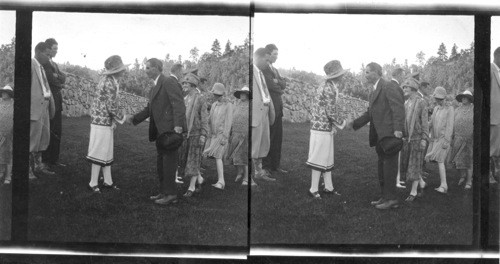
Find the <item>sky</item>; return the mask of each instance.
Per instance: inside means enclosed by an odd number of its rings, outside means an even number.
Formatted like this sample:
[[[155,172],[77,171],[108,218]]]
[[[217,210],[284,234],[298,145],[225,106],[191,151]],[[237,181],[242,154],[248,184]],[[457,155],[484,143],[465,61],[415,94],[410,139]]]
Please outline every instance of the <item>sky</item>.
[[[48,38],[55,38],[59,45],[59,50],[54,60],[60,63],[70,62],[75,65],[85,66],[92,69],[99,70],[104,67],[104,62],[110,55],[120,55],[125,63],[133,64],[137,57],[140,64],[145,57],[163,59],[168,53],[175,61],[180,54],[183,60],[188,59],[192,48],[198,47],[200,56],[205,52],[209,52],[215,39],[219,40],[222,52],[228,39],[233,45],[242,45],[249,32],[250,22],[249,17],[164,15],[120,14],[85,13],[33,12],[32,47]]]
[[[406,58],[409,65],[416,62],[416,54],[422,50],[425,54],[425,59],[436,56],[440,44],[444,42],[449,55],[454,42],[458,47],[458,51],[469,48],[474,39],[474,16],[389,15],[354,15],[332,14],[287,14],[255,13],[253,32],[255,48],[261,47],[273,42],[279,49],[278,59],[274,66],[286,69],[294,68],[298,70],[310,71],[320,75],[324,75],[323,66],[330,60],[340,60],[344,69],[358,72],[364,62],[364,66],[372,61],[380,64],[391,63],[392,59],[396,57],[396,63],[403,64]]]
[[[496,48],[500,47],[500,16],[492,16],[491,19],[491,39],[490,58],[491,62],[493,62],[493,53]]]
[[[16,37],[15,36],[15,20],[16,22],[15,16],[16,12],[14,11],[0,11],[0,45],[7,44],[11,43],[12,38]]]

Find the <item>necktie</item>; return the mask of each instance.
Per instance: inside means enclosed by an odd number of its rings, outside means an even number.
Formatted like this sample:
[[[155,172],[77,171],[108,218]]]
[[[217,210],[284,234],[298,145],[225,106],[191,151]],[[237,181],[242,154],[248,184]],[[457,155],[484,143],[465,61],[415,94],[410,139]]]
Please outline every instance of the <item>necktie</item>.
[[[42,74],[42,82],[41,82],[44,95],[44,97],[49,97],[47,96],[49,93],[47,86],[46,88],[47,78],[45,72],[42,66],[40,64],[40,70]]]
[[[262,83],[264,93],[266,98],[268,98],[269,97],[267,85],[264,78],[263,74],[260,70],[259,74],[261,81],[261,85]]]

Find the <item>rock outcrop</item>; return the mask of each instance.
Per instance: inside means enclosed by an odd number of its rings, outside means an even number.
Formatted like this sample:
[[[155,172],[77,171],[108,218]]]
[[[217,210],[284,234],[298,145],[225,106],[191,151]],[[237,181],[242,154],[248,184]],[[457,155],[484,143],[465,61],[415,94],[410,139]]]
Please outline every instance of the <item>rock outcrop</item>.
[[[92,80],[71,74],[67,74],[65,88],[61,91],[63,99],[63,110],[62,115],[70,117],[78,117],[88,115],[90,114],[90,107],[96,90],[97,84]],[[125,109],[127,113],[136,113],[143,109],[147,104],[148,100],[146,98],[125,92],[121,91],[118,98],[119,103],[118,104],[120,109]]]

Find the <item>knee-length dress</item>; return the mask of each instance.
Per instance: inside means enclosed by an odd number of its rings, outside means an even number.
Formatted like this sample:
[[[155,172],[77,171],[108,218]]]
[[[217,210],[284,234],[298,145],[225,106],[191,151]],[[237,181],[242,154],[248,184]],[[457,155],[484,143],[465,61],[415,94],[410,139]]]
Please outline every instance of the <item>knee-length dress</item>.
[[[12,164],[12,152],[13,130],[13,99],[8,100],[4,100],[0,99],[0,164]]]
[[[333,83],[326,83],[319,87],[315,96],[312,107],[312,112],[309,148],[308,158],[306,165],[312,169],[324,172],[333,170],[334,166],[334,136],[336,132],[336,128],[333,126],[340,126],[344,122],[346,117],[343,114],[337,103],[338,97],[338,89]]]
[[[205,98],[198,89],[193,89],[184,99],[186,107],[187,133],[187,140],[184,140],[179,152],[179,174],[185,177],[194,177],[198,175],[201,163],[201,159],[204,145],[201,145],[200,138],[202,136],[206,137],[208,133],[208,116],[209,116]]]
[[[407,181],[416,181],[420,179],[422,172],[423,158],[423,154],[424,149],[422,149],[421,144],[422,139],[424,140],[428,140],[429,129],[428,114],[425,100],[416,94],[413,94],[405,103],[405,124],[404,128],[405,132],[404,145],[401,155],[401,171],[406,177]]]
[[[88,152],[86,159],[92,163],[103,166],[108,166],[112,164],[114,160],[113,148],[114,144],[114,130],[112,126],[116,120],[123,120],[123,114],[118,109],[118,103],[117,98],[119,91],[119,86],[117,80],[113,77],[109,75],[105,75],[101,79],[97,87],[97,90],[91,106],[91,125]]]
[[[453,131],[454,121],[454,110],[453,106],[449,105],[444,105],[442,106],[436,106],[431,117],[430,124],[430,142],[429,146],[428,151],[425,158],[427,161],[431,160],[439,162],[444,163],[451,147],[451,141]],[[448,148],[443,148],[446,143],[450,145]]]
[[[231,129],[231,133],[229,142],[228,157],[230,161],[233,165],[248,165],[248,147],[249,115],[249,101],[244,101],[238,100],[235,105],[234,113],[233,118]]]
[[[229,143],[229,138],[232,121],[233,111],[233,105],[227,98],[223,98],[219,101],[214,102],[212,106],[210,111],[209,122],[209,133],[203,154],[204,156],[211,157],[218,159],[223,159],[227,158],[227,151]]]
[[[450,162],[454,165],[456,169],[468,169],[472,168],[472,164],[473,154],[472,150],[473,146],[473,106],[474,105],[470,104],[466,106],[462,105],[455,110],[454,131],[453,142],[451,150],[450,158]]]

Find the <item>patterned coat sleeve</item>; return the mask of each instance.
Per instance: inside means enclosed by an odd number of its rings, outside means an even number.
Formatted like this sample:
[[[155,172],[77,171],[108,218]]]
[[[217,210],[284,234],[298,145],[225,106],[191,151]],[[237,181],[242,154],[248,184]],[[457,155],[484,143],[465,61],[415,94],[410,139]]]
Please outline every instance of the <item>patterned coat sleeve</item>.
[[[428,114],[427,105],[424,99],[419,101],[420,118],[422,126],[422,139],[428,140],[429,138],[429,129]]]
[[[337,103],[338,90],[336,88],[329,85],[325,85],[323,92],[323,95],[321,96],[323,100],[319,100],[325,110],[325,112],[330,122],[330,123],[335,124],[341,125],[342,124],[344,120],[341,116],[341,113],[342,109]]]
[[[200,107],[199,111],[201,119],[201,130],[200,135],[205,136],[209,135],[208,134],[209,126],[209,115],[208,108],[206,100],[203,96],[200,95],[199,98],[199,103]]]
[[[120,112],[118,106],[118,102],[117,98],[118,96],[118,90],[115,82],[113,82],[111,78],[107,78],[104,89],[104,98],[105,96],[107,110],[110,116],[111,117],[116,120],[122,120],[123,118],[123,113]]]

